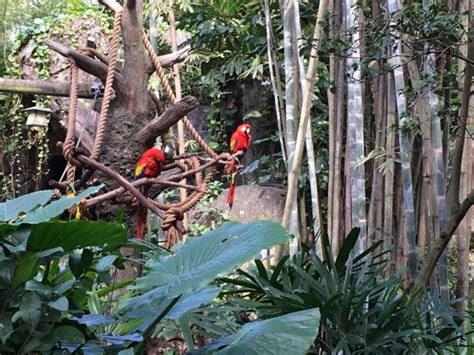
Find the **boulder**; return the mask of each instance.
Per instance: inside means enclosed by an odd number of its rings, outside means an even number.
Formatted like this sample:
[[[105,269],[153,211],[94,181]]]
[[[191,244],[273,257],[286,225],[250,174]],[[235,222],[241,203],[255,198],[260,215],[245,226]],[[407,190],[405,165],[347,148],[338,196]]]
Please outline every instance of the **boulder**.
[[[230,211],[226,201],[227,199],[228,189],[224,190],[212,203],[210,207],[226,213],[232,221],[247,222],[255,220],[272,220],[280,223],[283,215],[284,206],[285,202],[286,190],[285,186],[274,184],[256,185],[241,185],[236,187],[236,195],[234,205]]]

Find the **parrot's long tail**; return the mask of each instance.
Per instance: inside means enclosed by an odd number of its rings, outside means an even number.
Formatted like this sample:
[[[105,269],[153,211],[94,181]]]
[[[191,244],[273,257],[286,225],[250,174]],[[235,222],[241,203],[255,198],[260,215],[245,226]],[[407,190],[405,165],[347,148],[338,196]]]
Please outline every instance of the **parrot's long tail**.
[[[136,233],[137,239],[141,240],[143,239],[144,231],[144,227],[146,223],[147,213],[147,209],[144,205],[139,202],[138,201],[137,208],[137,222]],[[139,190],[146,198],[148,194],[148,188],[144,186],[142,186]]]
[[[228,193],[227,200],[228,205],[229,203],[229,208],[232,209],[233,204],[235,200],[235,196],[236,178],[237,173],[233,173],[231,176],[231,182]]]

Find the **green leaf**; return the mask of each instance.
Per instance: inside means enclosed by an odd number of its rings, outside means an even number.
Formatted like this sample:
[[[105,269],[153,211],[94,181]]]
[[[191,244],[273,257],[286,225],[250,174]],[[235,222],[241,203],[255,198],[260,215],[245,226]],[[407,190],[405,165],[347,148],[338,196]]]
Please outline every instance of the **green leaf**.
[[[30,280],[26,282],[25,286],[25,290],[37,292],[39,295],[47,299],[49,299],[50,298],[52,294],[52,290],[51,286],[42,283],[35,280]]]
[[[18,222],[18,224],[37,224],[42,222],[46,222],[62,213],[65,210],[79,203],[83,199],[99,191],[104,185],[102,184],[98,186],[94,186],[90,187],[75,197],[71,197],[63,196],[59,200],[51,202],[51,203],[43,207],[39,208],[35,210],[31,213],[27,214],[25,218]]]
[[[12,322],[14,323],[20,318],[32,328],[32,329],[36,327],[40,320],[41,312],[40,310],[41,306],[41,300],[36,292],[26,292],[23,296],[19,311],[16,312],[12,317]]]
[[[69,325],[63,325],[65,326],[60,326],[54,329],[54,334],[58,339],[60,341],[75,344],[84,344],[85,342],[85,338],[83,333],[78,329],[73,326]]]
[[[15,270],[15,274],[12,283],[12,287],[15,288],[24,282],[30,279],[36,275],[37,269],[39,262],[37,255],[29,255],[20,259],[18,264]],[[29,254],[31,253],[27,253],[27,255]]]
[[[113,264],[117,257],[116,255],[108,255],[100,259],[96,267],[97,272],[101,272],[108,271]]]
[[[136,288],[143,291],[153,290],[140,297],[142,301],[148,302],[160,297],[172,298],[182,294],[189,293],[206,286],[220,275],[225,275],[239,266],[255,257],[263,249],[268,249],[275,245],[286,242],[289,237],[288,233],[280,224],[269,221],[256,221],[245,224],[235,222],[227,223],[197,238],[190,238],[173,256],[153,261],[147,265],[150,270],[144,277],[138,279]]]
[[[127,231],[120,225],[108,223],[104,221],[95,221],[75,220],[70,222],[60,221],[45,222],[31,226],[31,230],[27,245],[27,250],[37,252],[57,247],[61,247],[66,251],[93,246],[116,246],[127,241]]]
[[[35,207],[43,205],[51,199],[53,195],[53,190],[44,190],[35,192],[19,197],[15,199],[0,203],[0,221],[15,221],[17,218],[20,212],[27,213],[34,209]]]
[[[61,283],[61,284],[55,286],[53,290],[55,294],[60,295],[64,293],[73,287],[76,281],[77,280],[72,279]]]
[[[189,354],[208,354],[214,352],[219,355],[230,354],[238,355],[243,354],[253,354],[257,355],[261,354],[284,355],[288,354],[301,355],[306,354],[308,349],[312,344],[318,333],[320,318],[320,314],[318,309],[313,308],[308,310],[300,311],[269,319],[245,324],[234,334],[222,338],[196,351]]]
[[[357,242],[359,236],[360,228],[356,228],[358,227],[352,229],[345,239],[338,253],[335,265],[336,265],[336,268],[339,272],[342,271],[353,249]]]
[[[84,270],[88,268],[92,263],[93,261],[94,255],[90,249],[86,248],[84,249],[83,249],[81,257],[82,266]]]
[[[163,319],[176,320],[184,315],[191,310],[210,303],[216,298],[220,291],[220,289],[214,286],[210,286],[197,291],[185,296],[181,297],[177,303],[170,310],[164,317]],[[145,326],[155,319],[156,314],[161,314],[165,308],[169,305],[169,300],[164,299],[160,302],[156,302],[151,305],[143,305],[141,308],[138,304],[120,318],[124,319],[145,319]]]
[[[61,296],[61,297],[55,300],[48,303],[48,306],[55,309],[59,311],[67,311],[69,307],[69,303],[67,298],[65,296]]]
[[[71,271],[75,278],[80,278],[83,272],[82,259],[81,255],[77,253],[74,253],[69,256],[69,267]]]

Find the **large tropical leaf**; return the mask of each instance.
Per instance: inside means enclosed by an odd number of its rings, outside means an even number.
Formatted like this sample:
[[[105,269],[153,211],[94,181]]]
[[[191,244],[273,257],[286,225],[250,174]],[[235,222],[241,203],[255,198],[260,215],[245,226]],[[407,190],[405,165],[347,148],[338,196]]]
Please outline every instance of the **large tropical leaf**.
[[[301,354],[306,354],[317,335],[320,321],[320,314],[318,309],[314,308],[312,309],[291,313],[277,317],[245,324],[234,334],[221,338],[214,342],[190,354],[205,354],[214,353],[218,354],[241,355],[253,354],[257,355],[264,354],[280,355],[292,354],[296,355]]]
[[[44,222],[37,224],[31,226],[31,231],[28,239],[27,246],[27,251],[37,252],[58,247],[62,247],[65,251],[92,246],[116,246],[127,241],[127,232],[125,228],[118,224],[113,224],[102,221],[93,221],[78,220],[69,222],[59,221]]]
[[[98,192],[104,185],[100,184],[102,185],[90,187],[78,195],[74,197],[70,197],[64,196],[57,200],[52,202],[45,206],[39,208],[29,213],[21,220],[17,223],[20,224],[26,223],[29,224],[35,224],[47,221],[57,216],[67,209],[79,203],[82,199],[86,198],[91,195]]]
[[[140,296],[140,301],[151,302],[162,297],[173,298],[203,288],[220,275],[225,275],[258,255],[261,250],[286,242],[289,237],[288,233],[280,224],[269,221],[257,221],[245,224],[235,222],[227,223],[218,228],[199,237],[189,239],[174,255],[151,262],[147,265],[149,272],[143,277],[137,280],[136,288],[143,291],[150,291],[144,295]]]
[[[15,221],[21,212],[26,213],[32,210],[38,206],[41,206],[48,202],[53,196],[53,190],[42,190],[25,195],[12,200],[7,201],[0,204],[0,221]]]

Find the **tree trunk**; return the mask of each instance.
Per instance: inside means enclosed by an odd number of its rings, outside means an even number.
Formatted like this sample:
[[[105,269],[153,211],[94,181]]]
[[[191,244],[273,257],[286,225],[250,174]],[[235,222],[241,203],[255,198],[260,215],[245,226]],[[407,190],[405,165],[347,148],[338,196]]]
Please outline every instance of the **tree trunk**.
[[[396,94],[397,112],[399,124],[399,133],[400,155],[402,167],[403,187],[403,201],[405,216],[405,223],[406,237],[408,245],[408,280],[410,284],[414,283],[417,272],[417,262],[415,232],[415,214],[414,207],[413,186],[411,168],[411,144],[409,134],[404,126],[406,121],[407,106],[404,92],[405,88],[405,81],[403,71],[401,56],[401,41],[396,39],[393,57],[393,66]],[[398,11],[398,0],[388,0],[388,10],[392,13]]]
[[[282,157],[286,167],[287,167],[287,158],[283,125],[284,115],[282,101],[283,103],[283,94],[279,82],[279,74],[276,76],[278,72],[277,60],[274,52],[273,33],[269,0],[264,0],[264,6],[266,30],[267,48],[267,54],[269,66],[270,79],[271,81],[275,105],[275,115],[276,115],[280,144],[282,153]]]
[[[313,234],[324,233],[322,229],[322,222],[321,205],[319,195],[318,179],[316,169],[316,160],[313,141],[311,120],[309,118],[305,135],[305,143],[308,167],[308,178],[310,185],[311,205]],[[305,78],[306,77],[303,59],[300,53],[300,49],[302,46],[300,16],[298,1],[295,1],[295,29],[297,41],[298,66],[299,72],[300,91],[305,94],[307,90]],[[315,249],[318,254],[322,256],[321,238],[317,238],[315,245]],[[305,219],[306,214],[304,214]]]
[[[362,253],[367,247],[366,193],[365,192],[365,168],[363,164],[358,163],[364,156],[364,120],[362,98],[362,87],[360,82],[361,76],[359,40],[360,40],[359,30],[352,31],[353,28],[357,26],[356,21],[358,17],[354,0],[345,0],[345,14],[347,29],[353,33],[352,39],[352,43],[356,43],[347,58],[347,76],[348,80],[347,89],[347,126],[348,136],[347,147],[349,150],[349,164],[351,179],[351,183],[352,227],[360,227],[360,235],[355,249],[355,255]]]
[[[170,0],[170,11],[168,16],[169,18],[170,28],[171,46],[172,52],[177,52],[176,25],[175,21],[175,17],[173,5],[174,0]],[[174,84],[176,100],[181,100],[182,96],[180,73],[180,63],[173,64]],[[185,154],[185,141],[184,126],[182,121],[178,121],[177,126],[178,150],[179,154]],[[186,189],[181,188],[179,189],[181,202],[185,201],[187,194]],[[183,218],[184,226],[187,227],[187,214],[184,214]],[[180,182],[186,185],[186,179]]]
[[[291,212],[295,205],[295,201],[293,197],[296,193],[303,152],[303,142],[304,140],[311,109],[313,85],[314,85],[317,65],[319,60],[318,51],[320,47],[322,35],[322,25],[321,20],[326,11],[327,5],[327,0],[322,0],[319,5],[318,14],[314,31],[310,61],[308,67],[308,72],[305,79],[305,91],[303,94],[303,101],[298,129],[298,135],[295,144],[295,151],[294,158],[289,165],[292,169],[289,171],[288,190],[282,225],[288,228],[290,222],[290,218]]]
[[[394,100],[395,92],[393,74],[389,72],[387,75],[386,91],[387,99],[387,133],[385,149],[388,154],[385,160],[385,164],[389,164],[388,168],[385,175],[384,186],[385,199],[384,204],[383,230],[384,248],[387,250],[393,246],[395,241],[394,236],[393,220],[394,210],[394,190],[395,168],[394,158],[395,140],[395,133],[393,128],[396,120],[396,108]],[[396,252],[391,252],[393,256]],[[394,257],[391,259],[395,261]]]
[[[286,137],[288,160],[288,173],[291,166],[292,166],[295,152],[297,131],[296,114],[297,103],[296,100],[297,82],[295,79],[297,76],[297,68],[294,61],[293,50],[294,43],[293,38],[294,23],[295,19],[294,8],[294,0],[285,0],[283,11],[283,25],[285,68],[285,106],[286,128]],[[296,252],[299,244],[298,215],[297,205],[295,202],[289,212],[288,223],[282,222],[282,223],[294,237],[290,244],[290,254]],[[296,190],[287,195],[287,200],[296,201],[297,192]],[[278,254],[275,258],[279,259]]]
[[[467,215],[460,224],[457,230],[456,237],[457,254],[456,265],[456,286],[455,295],[460,301],[456,303],[456,308],[463,312],[467,311],[468,307],[469,275],[469,258],[471,234],[472,213],[467,213]],[[464,144],[464,150],[462,158],[460,180],[460,200],[465,199],[471,190],[473,165],[472,162],[472,140],[470,136],[473,132],[474,124],[473,112],[468,112],[466,124],[467,133]],[[460,1],[460,13],[468,13],[469,9],[469,0]],[[467,45],[463,45],[459,48],[462,55],[467,56]],[[470,100],[469,111],[474,110],[474,98],[471,93]],[[464,16],[464,26],[468,32],[469,20],[468,16]],[[464,67],[464,64],[459,62],[458,66],[461,71]],[[467,31],[463,39],[467,42]],[[461,317],[464,318],[464,313],[461,312]]]

